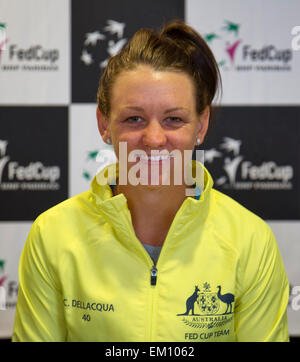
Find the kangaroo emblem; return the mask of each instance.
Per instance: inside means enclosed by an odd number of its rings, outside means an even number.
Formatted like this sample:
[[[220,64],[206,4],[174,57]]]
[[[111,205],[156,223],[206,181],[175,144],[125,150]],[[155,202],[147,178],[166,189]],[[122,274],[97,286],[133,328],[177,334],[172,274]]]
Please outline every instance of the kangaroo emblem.
[[[200,292],[200,291],[198,287],[199,286],[195,286],[195,290],[193,294],[189,297],[187,298],[186,303],[186,312],[182,314],[177,314],[177,316],[188,315],[189,315],[189,312],[192,311],[192,314],[190,315],[200,315],[198,314],[194,314],[194,305],[197,300],[198,296],[198,292]]]

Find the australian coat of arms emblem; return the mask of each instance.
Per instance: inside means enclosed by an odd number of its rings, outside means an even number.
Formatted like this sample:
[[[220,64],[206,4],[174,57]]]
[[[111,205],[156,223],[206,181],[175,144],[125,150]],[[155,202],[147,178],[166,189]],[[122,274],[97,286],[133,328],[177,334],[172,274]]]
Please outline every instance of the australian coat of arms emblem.
[[[227,319],[229,321],[228,317],[233,314],[234,295],[230,293],[223,293],[220,285],[213,289],[211,287],[209,283],[205,282],[201,291],[197,285],[196,285],[193,292],[186,300],[185,307],[186,307],[184,312],[176,315],[179,316],[186,316],[183,320],[185,323],[190,325],[194,327],[200,328],[198,321],[204,322],[207,320],[196,318],[190,320],[186,318],[187,316],[194,317],[204,317],[215,316],[218,321],[222,320],[224,323]],[[201,325],[205,326],[209,327],[209,324],[205,323],[201,323]]]

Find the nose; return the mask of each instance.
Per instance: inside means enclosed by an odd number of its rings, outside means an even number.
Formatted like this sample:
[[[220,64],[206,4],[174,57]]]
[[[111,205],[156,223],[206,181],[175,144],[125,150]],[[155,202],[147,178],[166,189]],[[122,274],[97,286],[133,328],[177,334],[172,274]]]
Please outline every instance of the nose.
[[[167,139],[165,132],[165,131],[159,122],[155,120],[151,120],[148,125],[144,128],[143,137],[143,144],[148,147],[152,149],[159,149],[165,146]]]

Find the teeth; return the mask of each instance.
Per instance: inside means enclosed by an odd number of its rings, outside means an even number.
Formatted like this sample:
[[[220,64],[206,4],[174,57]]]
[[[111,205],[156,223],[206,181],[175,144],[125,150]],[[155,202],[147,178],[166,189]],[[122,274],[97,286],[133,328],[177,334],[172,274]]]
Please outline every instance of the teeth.
[[[157,161],[166,160],[171,158],[171,155],[165,155],[155,156],[151,156],[139,155],[139,158],[146,161]]]

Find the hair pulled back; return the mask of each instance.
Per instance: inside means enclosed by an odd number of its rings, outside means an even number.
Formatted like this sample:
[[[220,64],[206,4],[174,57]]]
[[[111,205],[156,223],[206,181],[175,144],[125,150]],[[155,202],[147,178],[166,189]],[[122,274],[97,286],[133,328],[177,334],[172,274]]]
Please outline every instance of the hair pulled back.
[[[116,78],[121,72],[133,70],[140,65],[150,65],[154,70],[161,71],[179,71],[184,72],[191,76],[194,82],[196,91],[196,111],[200,115],[206,107],[211,105],[214,98],[221,86],[221,79],[218,66],[212,52],[205,41],[194,29],[180,21],[176,20],[163,27],[160,32],[156,33],[152,30],[148,29],[142,29],[138,30],[124,48],[116,55],[110,59],[101,77],[97,96],[98,108],[107,118],[110,113],[110,99],[112,86]]]

